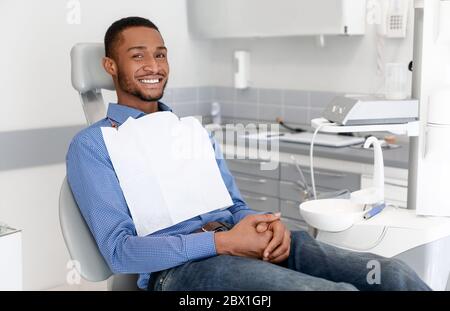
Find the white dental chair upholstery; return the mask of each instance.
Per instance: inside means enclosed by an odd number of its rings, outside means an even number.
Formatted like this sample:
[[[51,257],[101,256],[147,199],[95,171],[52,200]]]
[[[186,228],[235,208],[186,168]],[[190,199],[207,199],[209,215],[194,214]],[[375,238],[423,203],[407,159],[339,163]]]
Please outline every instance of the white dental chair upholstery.
[[[82,278],[88,281],[95,282],[103,281],[108,279],[107,286],[108,290],[139,290],[136,283],[138,275],[113,274],[109,268],[100,252],[94,239],[75,201],[66,177],[62,184],[59,201],[59,212],[60,224],[65,242],[72,260],[78,261],[79,265],[75,265]],[[104,70],[102,66],[102,58],[104,54],[104,46],[100,43],[81,43],[75,45],[71,51],[71,77],[73,87],[79,92],[86,119],[89,125],[105,117],[106,110],[102,95],[101,89],[115,90],[112,79]]]

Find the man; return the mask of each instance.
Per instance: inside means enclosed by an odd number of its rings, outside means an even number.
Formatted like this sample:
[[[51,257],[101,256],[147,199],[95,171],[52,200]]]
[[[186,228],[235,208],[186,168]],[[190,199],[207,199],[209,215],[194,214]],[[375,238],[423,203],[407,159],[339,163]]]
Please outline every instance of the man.
[[[71,143],[67,156],[67,168],[68,180],[79,207],[106,261],[114,273],[140,273],[138,284],[141,289],[158,290],[392,290],[424,290],[429,289],[410,268],[400,262],[365,253],[352,253],[317,242],[305,232],[289,232],[280,219],[280,214],[263,214],[250,210],[242,199],[217,145],[213,142],[221,175],[233,202],[230,208],[201,215],[146,236],[137,236],[135,227],[101,134],[101,127],[119,127],[128,117],[137,118],[153,112],[171,110],[160,101],[169,77],[167,49],[157,27],[149,20],[137,17],[131,17],[115,21],[105,34],[105,57],[103,61],[104,68],[113,77],[119,104],[109,104],[107,117],[78,133]],[[368,284],[367,277],[369,271],[367,265],[370,260],[378,260],[381,266],[381,284]],[[153,206],[149,197],[149,208],[158,208]]]

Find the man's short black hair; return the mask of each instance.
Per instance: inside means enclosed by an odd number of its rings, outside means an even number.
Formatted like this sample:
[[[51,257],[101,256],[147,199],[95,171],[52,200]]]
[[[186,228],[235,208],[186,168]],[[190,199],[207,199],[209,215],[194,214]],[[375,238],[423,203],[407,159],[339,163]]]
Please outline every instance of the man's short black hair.
[[[133,16],[129,17],[123,18],[114,22],[108,29],[106,33],[104,38],[105,54],[106,57],[113,57],[116,45],[119,41],[121,32],[128,28],[133,27],[146,27],[160,31],[155,24],[149,20],[145,18]]]

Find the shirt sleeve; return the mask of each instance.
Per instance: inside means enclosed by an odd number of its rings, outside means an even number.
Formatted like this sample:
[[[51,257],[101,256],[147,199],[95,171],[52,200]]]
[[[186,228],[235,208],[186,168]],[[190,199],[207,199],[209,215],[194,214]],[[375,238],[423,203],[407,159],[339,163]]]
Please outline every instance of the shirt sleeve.
[[[181,234],[164,236],[154,236],[150,235],[143,237],[137,236],[135,226],[130,216],[126,202],[104,144],[95,143],[88,135],[76,137],[71,144],[66,159],[68,181],[81,212],[94,237],[101,252],[113,273],[149,273],[170,268],[192,260],[196,260],[216,255],[214,232],[197,233],[185,235]],[[236,207],[236,211],[242,207]]]
[[[215,153],[216,161],[219,167],[222,177],[230,195],[234,204],[228,209],[233,215],[234,224],[236,224],[242,219],[248,215],[255,214],[265,214],[265,212],[258,212],[250,209],[244,201],[236,184],[234,178],[229,170],[220,147],[216,140],[212,137],[211,139]]]

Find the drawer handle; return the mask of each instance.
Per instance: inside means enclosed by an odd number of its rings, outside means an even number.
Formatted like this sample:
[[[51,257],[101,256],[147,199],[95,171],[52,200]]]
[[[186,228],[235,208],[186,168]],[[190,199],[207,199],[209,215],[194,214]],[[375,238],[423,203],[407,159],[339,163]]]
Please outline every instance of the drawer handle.
[[[259,201],[267,201],[267,197],[262,196],[260,197],[251,196],[247,195],[242,195],[244,199],[254,200]]]
[[[259,165],[267,163],[271,163],[270,161],[266,161],[262,160],[258,161],[259,160],[252,160],[238,159],[235,159],[231,160],[240,163],[254,165]]]
[[[393,182],[385,181],[385,185],[395,186],[397,187],[406,188],[408,187],[402,184]]]
[[[326,172],[320,171],[316,171],[314,172],[317,177],[317,175],[321,176],[332,177],[341,178],[346,176],[345,174],[337,173]],[[304,169],[303,171],[308,174],[311,174],[311,171],[309,170]]]
[[[236,181],[237,180],[251,182],[262,184],[268,183],[266,179],[255,179],[244,177],[239,176],[235,176]]]

